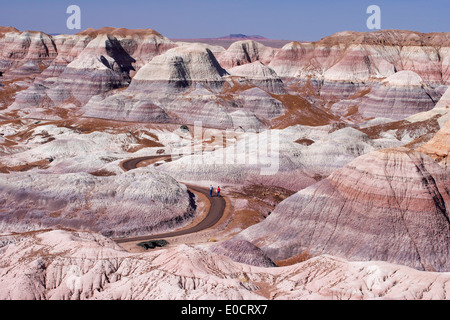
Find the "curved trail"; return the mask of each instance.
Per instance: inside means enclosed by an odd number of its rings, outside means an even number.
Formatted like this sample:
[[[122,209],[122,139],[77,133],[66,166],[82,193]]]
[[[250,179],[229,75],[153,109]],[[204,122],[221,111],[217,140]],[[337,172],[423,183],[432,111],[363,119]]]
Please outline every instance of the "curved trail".
[[[210,197],[209,194],[209,189],[197,186],[186,184],[186,185],[191,191],[195,191],[203,194],[210,202],[210,207],[206,216],[202,221],[195,225],[186,229],[159,234],[144,236],[139,236],[115,239],[115,242],[119,243],[139,241],[144,241],[184,235],[202,231],[215,225],[222,217],[225,209],[225,198],[216,196]],[[166,155],[162,156],[158,155],[156,156],[148,156],[130,159],[123,162],[122,165],[123,170],[128,171],[136,168],[139,163],[143,161],[169,157]]]

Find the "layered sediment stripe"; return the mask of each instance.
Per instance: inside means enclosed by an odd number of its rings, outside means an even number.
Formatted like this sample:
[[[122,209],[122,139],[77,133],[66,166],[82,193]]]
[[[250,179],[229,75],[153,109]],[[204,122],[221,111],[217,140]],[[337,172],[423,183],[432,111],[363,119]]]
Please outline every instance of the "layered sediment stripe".
[[[260,247],[274,260],[282,259],[307,251],[313,254],[330,254],[345,257],[352,260],[381,260],[409,266],[421,270],[450,271],[450,222],[449,217],[450,197],[450,179],[443,169],[429,157],[421,153],[404,148],[395,148],[376,151],[358,158],[320,182],[295,194],[279,204],[274,212],[263,222],[244,231],[238,238],[245,238]],[[270,231],[270,236],[260,236]]]
[[[434,107],[438,99],[437,97],[433,97],[432,89],[426,86],[421,77],[416,73],[412,71],[401,71],[389,77],[379,84],[375,85],[370,92],[362,99],[361,103],[358,107],[358,111],[366,118],[377,117],[381,117],[390,118],[396,120],[400,120],[417,113],[428,111]]]

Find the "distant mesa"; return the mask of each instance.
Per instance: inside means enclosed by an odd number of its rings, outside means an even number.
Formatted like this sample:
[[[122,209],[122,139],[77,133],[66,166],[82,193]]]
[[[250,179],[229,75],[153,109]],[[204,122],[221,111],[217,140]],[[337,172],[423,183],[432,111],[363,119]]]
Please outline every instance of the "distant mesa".
[[[250,40],[257,41],[264,45],[274,48],[281,48],[292,40],[284,40],[270,39],[260,35],[231,34],[221,37],[211,38],[172,38],[171,41],[190,42],[197,42],[204,43],[212,45],[218,45],[227,48],[233,43],[237,41],[241,41]]]
[[[236,34],[229,34],[231,35],[224,36],[222,37],[214,38],[212,39],[225,40],[268,40],[268,38],[258,35],[254,35]]]
[[[213,40],[232,40],[236,41],[247,40],[271,40],[261,35],[247,35],[239,33],[240,34],[231,34],[224,36],[219,37],[201,38],[196,38],[194,39]]]

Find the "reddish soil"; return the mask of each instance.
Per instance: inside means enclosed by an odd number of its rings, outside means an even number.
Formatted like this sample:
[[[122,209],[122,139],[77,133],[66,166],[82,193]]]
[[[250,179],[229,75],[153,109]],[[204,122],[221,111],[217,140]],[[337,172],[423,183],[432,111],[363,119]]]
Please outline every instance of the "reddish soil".
[[[93,172],[90,172],[91,175],[98,176],[113,176],[117,175],[113,172],[111,172],[105,169],[101,169]]]
[[[47,168],[50,162],[47,160],[41,160],[36,162],[28,163],[23,165],[13,166],[7,166],[0,164],[0,173],[6,173],[13,172],[26,171],[30,170],[34,168],[44,169]]]
[[[368,135],[371,139],[376,139],[380,138],[382,133],[391,130],[397,130],[396,134],[397,138],[401,139],[401,137],[409,132],[413,132],[419,129],[426,129],[426,133],[423,135],[430,133],[434,135],[439,129],[439,124],[437,120],[440,116],[436,116],[428,120],[412,123],[408,121],[404,120],[397,121],[378,125],[367,128],[363,128],[359,130]]]
[[[309,139],[303,138],[304,139],[299,139],[295,141],[293,142],[295,142],[302,145],[309,146],[313,144],[314,142],[314,141]]]
[[[320,126],[329,124],[338,120],[334,115],[324,110],[314,106],[301,96],[289,95],[290,94],[280,95],[270,94],[276,99],[280,100],[285,105],[287,109],[285,114],[275,119],[271,120],[272,127],[278,129],[283,129],[296,124],[312,126]]]
[[[276,265],[280,267],[292,265],[298,263],[303,262],[313,257],[308,251],[305,251],[297,255],[290,257],[286,259],[275,261]]]

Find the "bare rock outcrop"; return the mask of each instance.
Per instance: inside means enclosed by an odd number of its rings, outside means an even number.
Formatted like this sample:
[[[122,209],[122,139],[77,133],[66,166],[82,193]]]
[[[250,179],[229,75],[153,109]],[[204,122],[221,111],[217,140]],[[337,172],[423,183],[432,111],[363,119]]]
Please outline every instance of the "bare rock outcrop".
[[[230,258],[234,261],[260,267],[276,267],[277,265],[260,250],[260,249],[249,242],[244,240],[237,240],[231,239],[214,245],[209,249],[213,252],[219,254],[224,255]]]
[[[366,118],[381,117],[397,120],[403,119],[411,115],[427,111],[433,108],[441,96],[433,96],[433,90],[425,85],[422,79],[417,73],[408,70],[398,72],[388,77],[379,84],[375,85],[367,95],[363,98],[358,106],[358,112]]]
[[[194,120],[201,121],[206,125],[224,127],[232,127],[232,117],[225,107],[232,104],[217,96],[225,82],[224,77],[227,73],[218,63],[212,51],[206,45],[196,44],[174,48],[154,58],[137,72],[127,89],[119,92],[114,92],[93,98],[83,108],[85,116],[110,119],[135,120],[154,122],[180,122],[188,124],[192,124]],[[210,116],[215,113],[214,117]]]
[[[314,127],[297,125],[280,130],[263,130],[256,134],[251,132],[239,136],[236,143],[227,142],[223,149],[191,155],[189,150],[187,155],[179,159],[175,159],[158,167],[161,170],[165,171],[180,181],[214,181],[221,185],[229,184],[233,185],[246,186],[257,184],[282,188],[296,192],[309,186],[326,177],[336,170],[342,168],[357,157],[375,150],[405,144],[395,139],[371,138],[366,134],[356,129],[348,127],[341,128],[331,125]],[[208,133],[221,140],[225,135],[210,130]],[[268,149],[267,153],[255,148],[256,144]],[[173,151],[177,155],[177,148]],[[178,149],[183,152],[182,148]]]
[[[276,94],[281,94],[286,93],[283,82],[280,77],[276,74],[274,70],[268,67],[259,61],[255,61],[257,62],[250,63],[232,68],[227,70],[232,76],[236,76],[249,81],[258,87],[268,92]]]
[[[435,135],[432,139],[423,145],[418,148],[418,150],[429,155],[435,159],[442,164],[445,168],[449,168],[450,162],[449,156],[450,154],[450,120],[444,124],[444,125]]]
[[[180,89],[185,89],[197,84],[206,84],[210,87],[220,87],[224,84],[222,77],[227,74],[217,61],[212,51],[206,46],[199,44],[193,44],[186,46],[181,46],[170,50],[152,60],[139,71],[134,78],[129,90],[152,90],[152,87],[147,88],[151,83],[159,87],[156,88],[164,89],[157,85],[165,84],[170,86],[167,90]],[[168,93],[174,93],[169,91]]]
[[[82,36],[86,35],[92,38],[98,37],[103,34],[107,34],[118,39],[122,48],[135,60],[134,66],[134,70],[130,70],[130,76],[133,77],[135,73],[142,67],[149,62],[156,56],[161,54],[172,48],[176,47],[178,45],[173,42],[158,32],[152,29],[130,29],[106,27],[97,30],[93,29],[87,29],[77,34],[77,35]]]
[[[381,260],[409,266],[420,270],[437,271],[450,271],[450,222],[449,218],[450,198],[450,178],[442,168],[429,157],[421,153],[405,148],[394,148],[375,151],[357,158],[344,167],[318,183],[295,194],[278,205],[273,213],[264,221],[247,229],[238,235],[236,239],[245,239],[258,246],[273,260],[283,259],[307,251],[313,255],[328,254],[344,257],[353,260]]]
[[[422,112],[412,115],[405,120],[412,122],[417,122],[432,118],[438,116],[439,116],[438,122],[441,128],[446,122],[450,120],[450,87],[447,87],[433,109],[425,112]]]
[[[52,231],[0,236],[0,299],[31,300],[83,300],[94,299],[113,300],[176,299],[180,300],[207,299],[283,299],[427,299],[448,300],[449,284],[449,273],[426,272],[383,262],[350,262],[345,259],[324,255],[290,266],[275,268],[258,267],[236,262],[227,257],[197,247],[182,245],[160,250],[134,254],[125,251],[112,241],[97,234],[86,232],[73,232],[54,230]]]
[[[75,102],[78,106],[83,105],[93,96],[107,92],[111,90],[128,86],[132,78],[138,70],[156,56],[177,45],[152,29],[133,30],[110,28],[103,28],[98,30],[88,29],[75,35],[59,35],[52,38],[48,36],[54,46],[55,55],[49,55],[52,59],[46,65],[42,65],[34,84],[27,90],[21,92],[19,100],[13,105],[12,109],[23,109],[35,107],[44,107],[49,108],[63,105],[67,102]],[[25,57],[28,65],[34,61],[29,55]],[[17,73],[18,68],[9,62],[11,70]],[[8,63],[3,60],[2,64]]]
[[[426,85],[430,87],[429,93],[434,91],[438,85],[449,85],[449,37],[447,33],[432,33],[428,34],[399,30],[384,30],[369,33],[349,32],[341,32],[311,43],[304,43],[294,42],[287,44],[276,53],[268,65],[282,78],[296,78],[305,81],[309,79],[317,85],[321,96],[332,101],[346,99],[363,90],[378,84],[382,80],[400,71],[407,70],[417,73]]]
[[[0,31],[0,72],[10,79],[23,77],[34,76],[41,73],[43,69],[47,68],[53,60],[57,57],[58,53],[57,48],[51,36],[42,32],[30,31],[21,32],[13,28],[2,28]]]
[[[278,49],[267,47],[260,43],[256,41],[252,40],[245,40],[241,41],[237,41],[230,45],[228,49],[218,54],[218,60],[220,64],[223,68],[227,69],[258,61],[266,65],[270,62],[276,53]]]
[[[278,51],[269,64],[281,77],[297,77],[304,78],[309,76],[321,80],[331,81],[355,82],[368,81],[372,79],[382,79],[402,70],[411,70],[417,73],[428,83],[445,83],[448,79],[447,74],[443,75],[441,71],[448,72],[448,54],[449,38],[447,33],[435,33],[425,34],[401,30],[382,30],[374,32],[339,32],[315,42],[307,43],[291,42]],[[447,62],[441,65],[442,59]]]
[[[179,122],[192,125],[194,121],[201,121],[206,126],[226,129],[231,128],[250,128],[257,129],[269,126],[271,120],[283,115],[285,110],[283,103],[269,93],[284,93],[283,82],[271,69],[258,62],[252,63],[231,69],[236,75],[232,75],[219,64],[213,52],[208,45],[201,44],[189,44],[174,48],[156,57],[139,70],[126,90],[110,93],[92,98],[83,108],[85,116],[111,119],[136,120],[148,122]]]
[[[130,72],[136,68],[132,65],[137,61],[122,47],[120,40],[109,34],[100,34],[90,42],[75,60],[68,64],[57,80],[57,87],[70,92],[76,99],[84,104],[93,96],[99,94],[115,89],[128,86],[131,80]]]
[[[22,232],[60,226],[82,230],[89,230],[113,237],[154,233],[185,225],[192,219],[195,213],[191,199],[185,186],[178,183],[172,178],[165,174],[147,169],[137,169],[120,175],[104,176],[96,176],[86,173],[75,173],[59,174],[28,172],[5,174],[0,174],[0,189],[3,196],[0,222],[3,232]]]
[[[209,126],[221,128],[247,128],[284,127],[293,123],[324,125],[339,119],[347,121],[361,122],[378,117],[400,119],[419,113],[428,116],[449,83],[450,52],[447,34],[427,34],[397,30],[384,30],[371,33],[341,32],[311,43],[292,42],[279,49],[270,48],[252,40],[238,41],[227,48],[198,43],[175,43],[153,30],[133,30],[110,28],[88,29],[75,35],[51,36],[36,32],[21,32],[12,28],[1,28],[0,47],[3,57],[0,63],[0,71],[4,74],[3,78],[29,76],[17,96],[9,111],[19,115],[37,118],[58,118],[58,112],[117,120],[151,122],[179,122],[190,125],[193,117]],[[246,106],[246,94],[240,94],[257,87],[271,96],[259,100],[264,111],[258,114]],[[436,109],[433,113],[445,114],[444,110]],[[311,105],[307,108],[303,105],[306,100]]]

